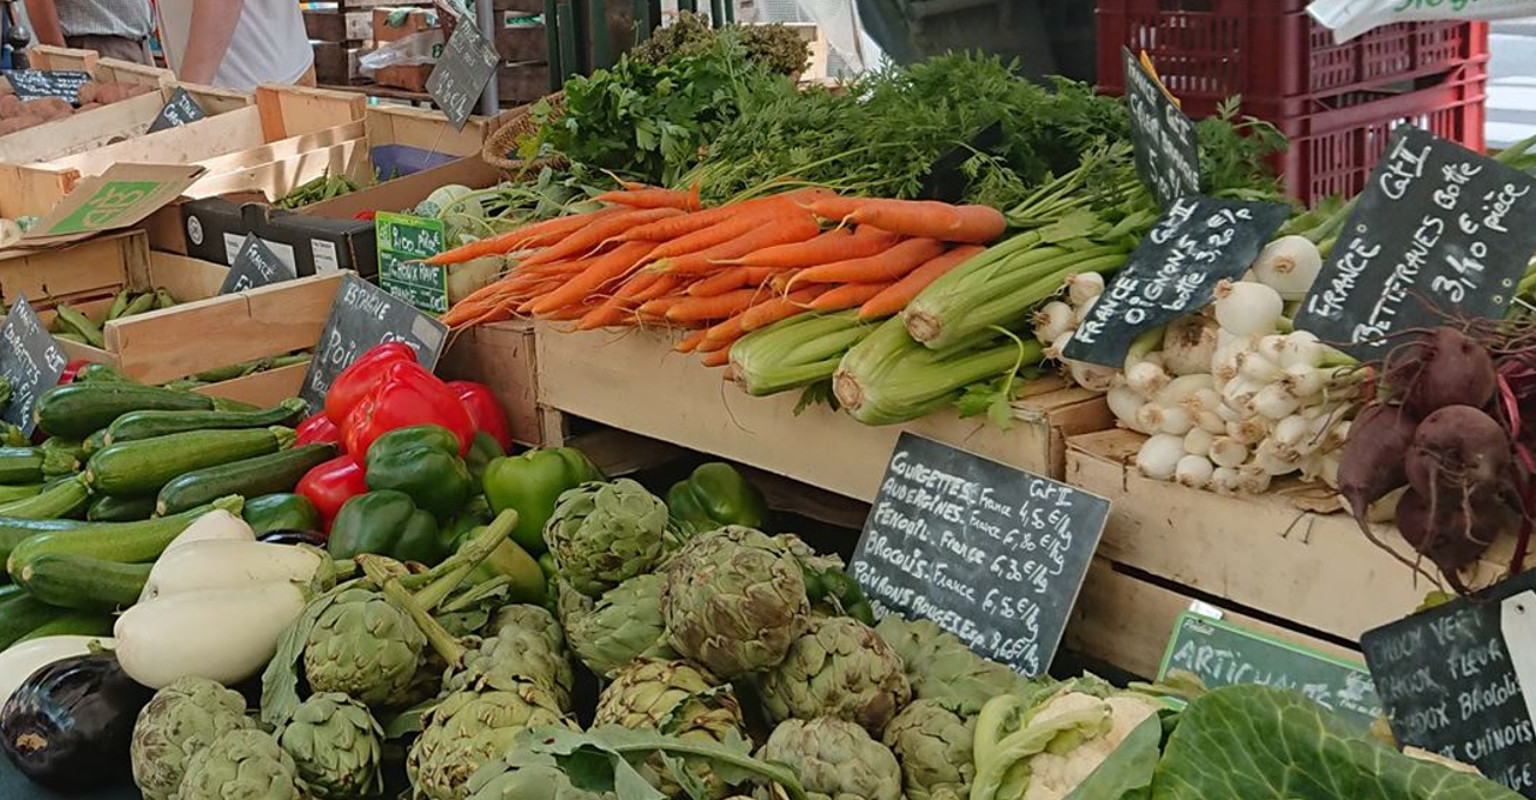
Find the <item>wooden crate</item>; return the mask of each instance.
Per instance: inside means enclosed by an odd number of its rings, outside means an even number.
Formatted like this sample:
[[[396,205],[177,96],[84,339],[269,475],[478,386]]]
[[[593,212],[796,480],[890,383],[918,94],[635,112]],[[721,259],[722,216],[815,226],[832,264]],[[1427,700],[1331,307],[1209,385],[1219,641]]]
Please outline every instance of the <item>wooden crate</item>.
[[[540,324],[536,329],[536,392],[543,420],[542,443],[555,444],[563,439],[563,415],[579,417],[755,467],[866,502],[873,499],[899,435],[905,429],[1051,478],[1063,475],[1067,435],[1106,428],[1112,421],[1102,397],[1054,379],[1040,382],[1015,407],[1015,426],[1006,431],[944,412],[900,426],[870,427],[822,406],[794,415],[798,392],[756,399],[722,383],[720,371],[703,368],[695,358],[673,353],[668,338],[640,331],[568,333],[564,327]]]
[[[447,380],[471,380],[489,385],[507,414],[513,440],[536,446],[542,441],[534,365],[535,361],[534,326],[530,322],[514,321],[474,327],[455,333],[440,361],[436,372]]]
[[[174,73],[170,69],[109,58],[101,58],[98,52],[91,50],[58,47],[47,45],[36,45],[27,50],[30,67],[38,70],[81,71],[91,74],[95,79],[105,82],[115,82],[159,86],[175,81]]]
[[[317,81],[322,84],[349,85],[362,78],[360,58],[365,48],[344,42],[317,42],[311,42],[313,57],[313,63]]]
[[[1129,462],[1143,438],[1121,429],[1070,437],[1066,460],[1066,482],[1110,499],[1113,507],[1097,555],[1121,568],[1254,616],[1266,618],[1289,630],[1354,643],[1364,631],[1410,614],[1434,586],[1370,542],[1347,514],[1304,511],[1277,487],[1264,495],[1228,497],[1142,477]],[[1166,611],[1117,600],[1109,611],[1085,612],[1101,618],[1127,614],[1134,618],[1116,622],[1128,631],[1144,624],[1167,636]],[[1489,581],[1506,569],[1514,544],[1503,539],[1475,568],[1478,583]],[[1375,534],[1403,555],[1412,553],[1392,526],[1376,526]],[[1102,648],[1135,650],[1134,642],[1105,641]]]
[[[343,11],[337,8],[305,9],[303,15],[307,37],[312,40],[332,42],[365,43],[371,39],[372,19],[371,12],[366,10],[356,11]]]
[[[298,396],[309,364],[297,364],[195,388],[193,391],[210,396],[222,397],[247,403],[261,407],[269,407],[285,399]]]
[[[60,301],[82,304],[110,296],[123,285],[124,275],[141,274],[148,268],[150,252],[145,232],[135,230],[97,237],[46,249],[30,250],[16,248],[0,251],[0,301],[8,306],[22,295],[43,315]]]
[[[542,61],[525,61],[513,63],[505,63],[498,71],[498,81],[499,101],[502,106],[518,106],[533,102],[550,93],[550,80],[549,65]]]
[[[290,154],[318,146],[317,140],[326,140],[325,132],[362,118],[367,101],[355,95],[296,87],[260,87],[253,97],[220,90],[204,90],[191,87],[189,91],[211,116],[185,126],[171,128],[73,154],[57,155],[35,164],[0,164],[0,184],[12,189],[0,195],[0,216],[43,215],[85,178],[100,174],[115,163],[198,163],[208,167],[211,175],[278,158],[270,153]],[[261,161],[251,161],[245,152],[262,152],[271,147]],[[151,120],[165,100],[156,95]],[[188,194],[207,197],[194,185]],[[0,137],[1,148],[9,137]],[[99,110],[108,111],[123,103]],[[355,136],[363,132],[360,123]]]

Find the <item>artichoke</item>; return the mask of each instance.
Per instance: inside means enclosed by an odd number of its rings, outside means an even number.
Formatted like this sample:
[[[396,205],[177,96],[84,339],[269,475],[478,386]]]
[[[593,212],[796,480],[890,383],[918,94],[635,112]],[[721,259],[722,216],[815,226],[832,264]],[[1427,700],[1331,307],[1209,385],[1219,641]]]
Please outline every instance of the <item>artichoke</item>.
[[[1024,677],[1005,665],[985,659],[972,651],[955,636],[944,631],[937,624],[926,620],[909,621],[890,613],[876,627],[876,631],[902,659],[916,699],[932,699],[969,714],[977,714],[989,699],[1000,695],[1030,692],[1039,683]]]
[[[571,725],[554,697],[546,690],[534,684],[521,684],[512,689],[480,692],[457,692],[449,695],[423,716],[424,729],[407,754],[407,772],[417,800],[462,800],[468,795],[467,781],[481,765],[501,755],[525,728],[549,725]]]
[[[473,774],[467,784],[468,800],[606,800],[612,796],[574,788],[567,774],[557,767],[552,756],[531,753],[515,746],[498,758],[488,762]]]
[[[276,733],[278,743],[294,760],[298,773],[314,796],[323,800],[341,800],[374,796],[383,790],[380,768],[383,731],[366,707],[346,695],[338,693],[314,694],[298,706],[293,715]]]
[[[606,676],[641,656],[652,656],[669,658],[673,655],[663,641],[665,632],[660,602],[665,578],[659,574],[647,574],[632,578],[605,593],[591,608],[573,612],[567,620],[567,634],[572,648],[588,669],[600,676]]]
[[[784,661],[761,677],[761,690],[766,711],[775,723],[789,718],[812,719],[821,716],[831,716],[856,722],[876,737],[912,696],[902,661],[871,627],[848,617],[813,618],[808,631],[793,642]]]
[[[176,800],[308,800],[293,760],[271,736],[254,728],[227,732],[193,758],[175,796]]]
[[[563,649],[566,643],[561,624],[549,610],[541,606],[529,604],[514,604],[500,608],[492,618],[486,630],[486,636],[493,636],[503,629],[511,627],[538,633],[546,638],[551,648],[555,650]]]
[[[245,702],[241,695],[211,680],[198,677],[183,677],[160,689],[138,715],[132,737],[130,757],[134,781],[147,800],[167,800],[174,795],[192,758],[225,733],[254,727],[254,723],[245,716]]]
[[[343,692],[371,707],[409,704],[413,681],[426,643],[426,637],[408,613],[378,593],[363,588],[345,589],[319,617],[309,635],[303,654],[305,675],[313,692]]]
[[[975,776],[972,747],[976,724],[976,717],[964,717],[931,700],[918,700],[905,707],[885,729],[883,742],[896,754],[901,765],[905,795],[910,800],[963,800],[969,796],[970,786]]]
[[[520,683],[533,683],[548,691],[555,699],[562,710],[569,710],[574,674],[568,657],[562,647],[552,647],[549,639],[543,632],[512,626],[500,628],[498,635],[484,640],[479,648],[466,653],[464,669],[450,672],[443,682],[443,691],[448,692],[486,688],[513,689]]]
[[[722,743],[733,734],[739,734],[742,724],[740,706],[730,688],[699,668],[685,661],[666,661],[642,658],[622,669],[598,699],[593,726],[616,725],[635,730],[650,730],[688,740]],[[667,776],[665,760],[659,756],[640,768],[652,785],[670,796],[681,796],[681,786]],[[703,759],[685,759],[686,768],[716,797],[722,796],[728,787],[715,773],[710,762]]]
[[[890,749],[872,739],[864,729],[853,723],[835,718],[821,718],[809,721],[790,720],[778,725],[759,753],[759,758],[786,764],[799,776],[809,800],[901,800],[903,784],[901,769]]]
[[[669,565],[662,603],[669,644],[677,653],[698,662],[726,680],[774,667],[783,660],[790,646],[806,627],[809,605],[800,565],[784,543],[755,530],[735,526],[704,534],[684,547]]]
[[[630,578],[653,570],[666,553],[668,511],[664,503],[633,480],[621,479],[613,482],[587,482],[562,494],[553,515],[544,528],[544,538],[557,563],[560,573],[575,589],[592,597]]]

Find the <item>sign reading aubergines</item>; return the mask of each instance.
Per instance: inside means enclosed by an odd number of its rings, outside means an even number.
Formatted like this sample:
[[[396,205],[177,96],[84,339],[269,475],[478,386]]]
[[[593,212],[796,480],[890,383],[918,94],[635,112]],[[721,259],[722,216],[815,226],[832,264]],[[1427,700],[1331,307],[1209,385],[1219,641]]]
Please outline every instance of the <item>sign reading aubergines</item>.
[[[1029,676],[1043,675],[1049,667],[1108,517],[1109,501],[1084,491],[908,433],[901,434],[851,563],[850,574],[860,582],[877,611],[933,621],[979,653]]]

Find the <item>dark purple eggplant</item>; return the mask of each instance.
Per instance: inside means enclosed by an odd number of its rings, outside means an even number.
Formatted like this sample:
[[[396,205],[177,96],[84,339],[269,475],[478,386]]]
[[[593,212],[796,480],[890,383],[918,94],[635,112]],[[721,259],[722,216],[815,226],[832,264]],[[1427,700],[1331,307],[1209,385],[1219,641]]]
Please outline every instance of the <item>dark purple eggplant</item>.
[[[296,530],[274,530],[258,536],[258,542],[288,545],[296,545],[303,544],[321,548],[325,548],[327,541],[325,536],[316,532]]]
[[[111,652],[66,658],[38,669],[18,688],[0,710],[0,745],[15,766],[35,783],[64,793],[118,784],[130,775],[129,749],[132,731],[141,708],[152,698],[154,691],[128,678]]]

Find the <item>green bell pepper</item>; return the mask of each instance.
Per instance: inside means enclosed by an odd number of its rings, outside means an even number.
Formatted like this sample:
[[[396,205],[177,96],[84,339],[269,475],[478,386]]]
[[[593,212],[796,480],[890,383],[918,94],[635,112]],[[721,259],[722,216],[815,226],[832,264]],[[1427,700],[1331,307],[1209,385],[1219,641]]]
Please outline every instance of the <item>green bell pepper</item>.
[[[483,479],[485,495],[493,513],[499,513],[509,508],[516,510],[520,516],[510,538],[530,553],[542,553],[547,549],[542,534],[543,526],[553,514],[557,501],[562,493],[585,482],[603,479],[602,474],[583,453],[571,447],[533,450],[514,456],[495,459],[487,466]]]
[[[318,510],[306,496],[289,493],[276,493],[251,498],[245,502],[241,515],[258,536],[276,530],[318,532],[324,530]]]
[[[765,499],[759,490],[730,465],[718,461],[700,465],[687,479],[672,486],[666,497],[666,504],[673,520],[679,527],[698,532],[712,530],[728,525],[761,528],[767,521],[768,511]]]
[[[471,574],[466,583],[478,584],[500,576],[508,577],[508,600],[515,602],[541,603],[547,595],[547,578],[536,559],[509,539],[502,541],[494,551]],[[467,527],[457,534],[454,547],[455,552],[470,538],[481,531],[484,525]]]
[[[413,561],[435,565],[452,551],[451,542],[444,541],[436,521],[431,514],[418,508],[409,495],[395,490],[379,490],[352,497],[341,507],[333,523],[327,548],[335,559],[349,559],[365,552],[388,556],[400,561]]]
[[[364,480],[370,491],[393,490],[402,492],[409,496],[419,508],[432,514],[439,523],[445,523],[459,511],[471,495],[472,483],[468,468],[459,454],[459,440],[453,432],[438,425],[418,425],[395,429],[378,437],[367,450]]]
[[[477,487],[482,484],[484,471],[491,461],[507,455],[495,437],[483,431],[477,431],[467,453],[464,458],[472,479],[472,485]]]

